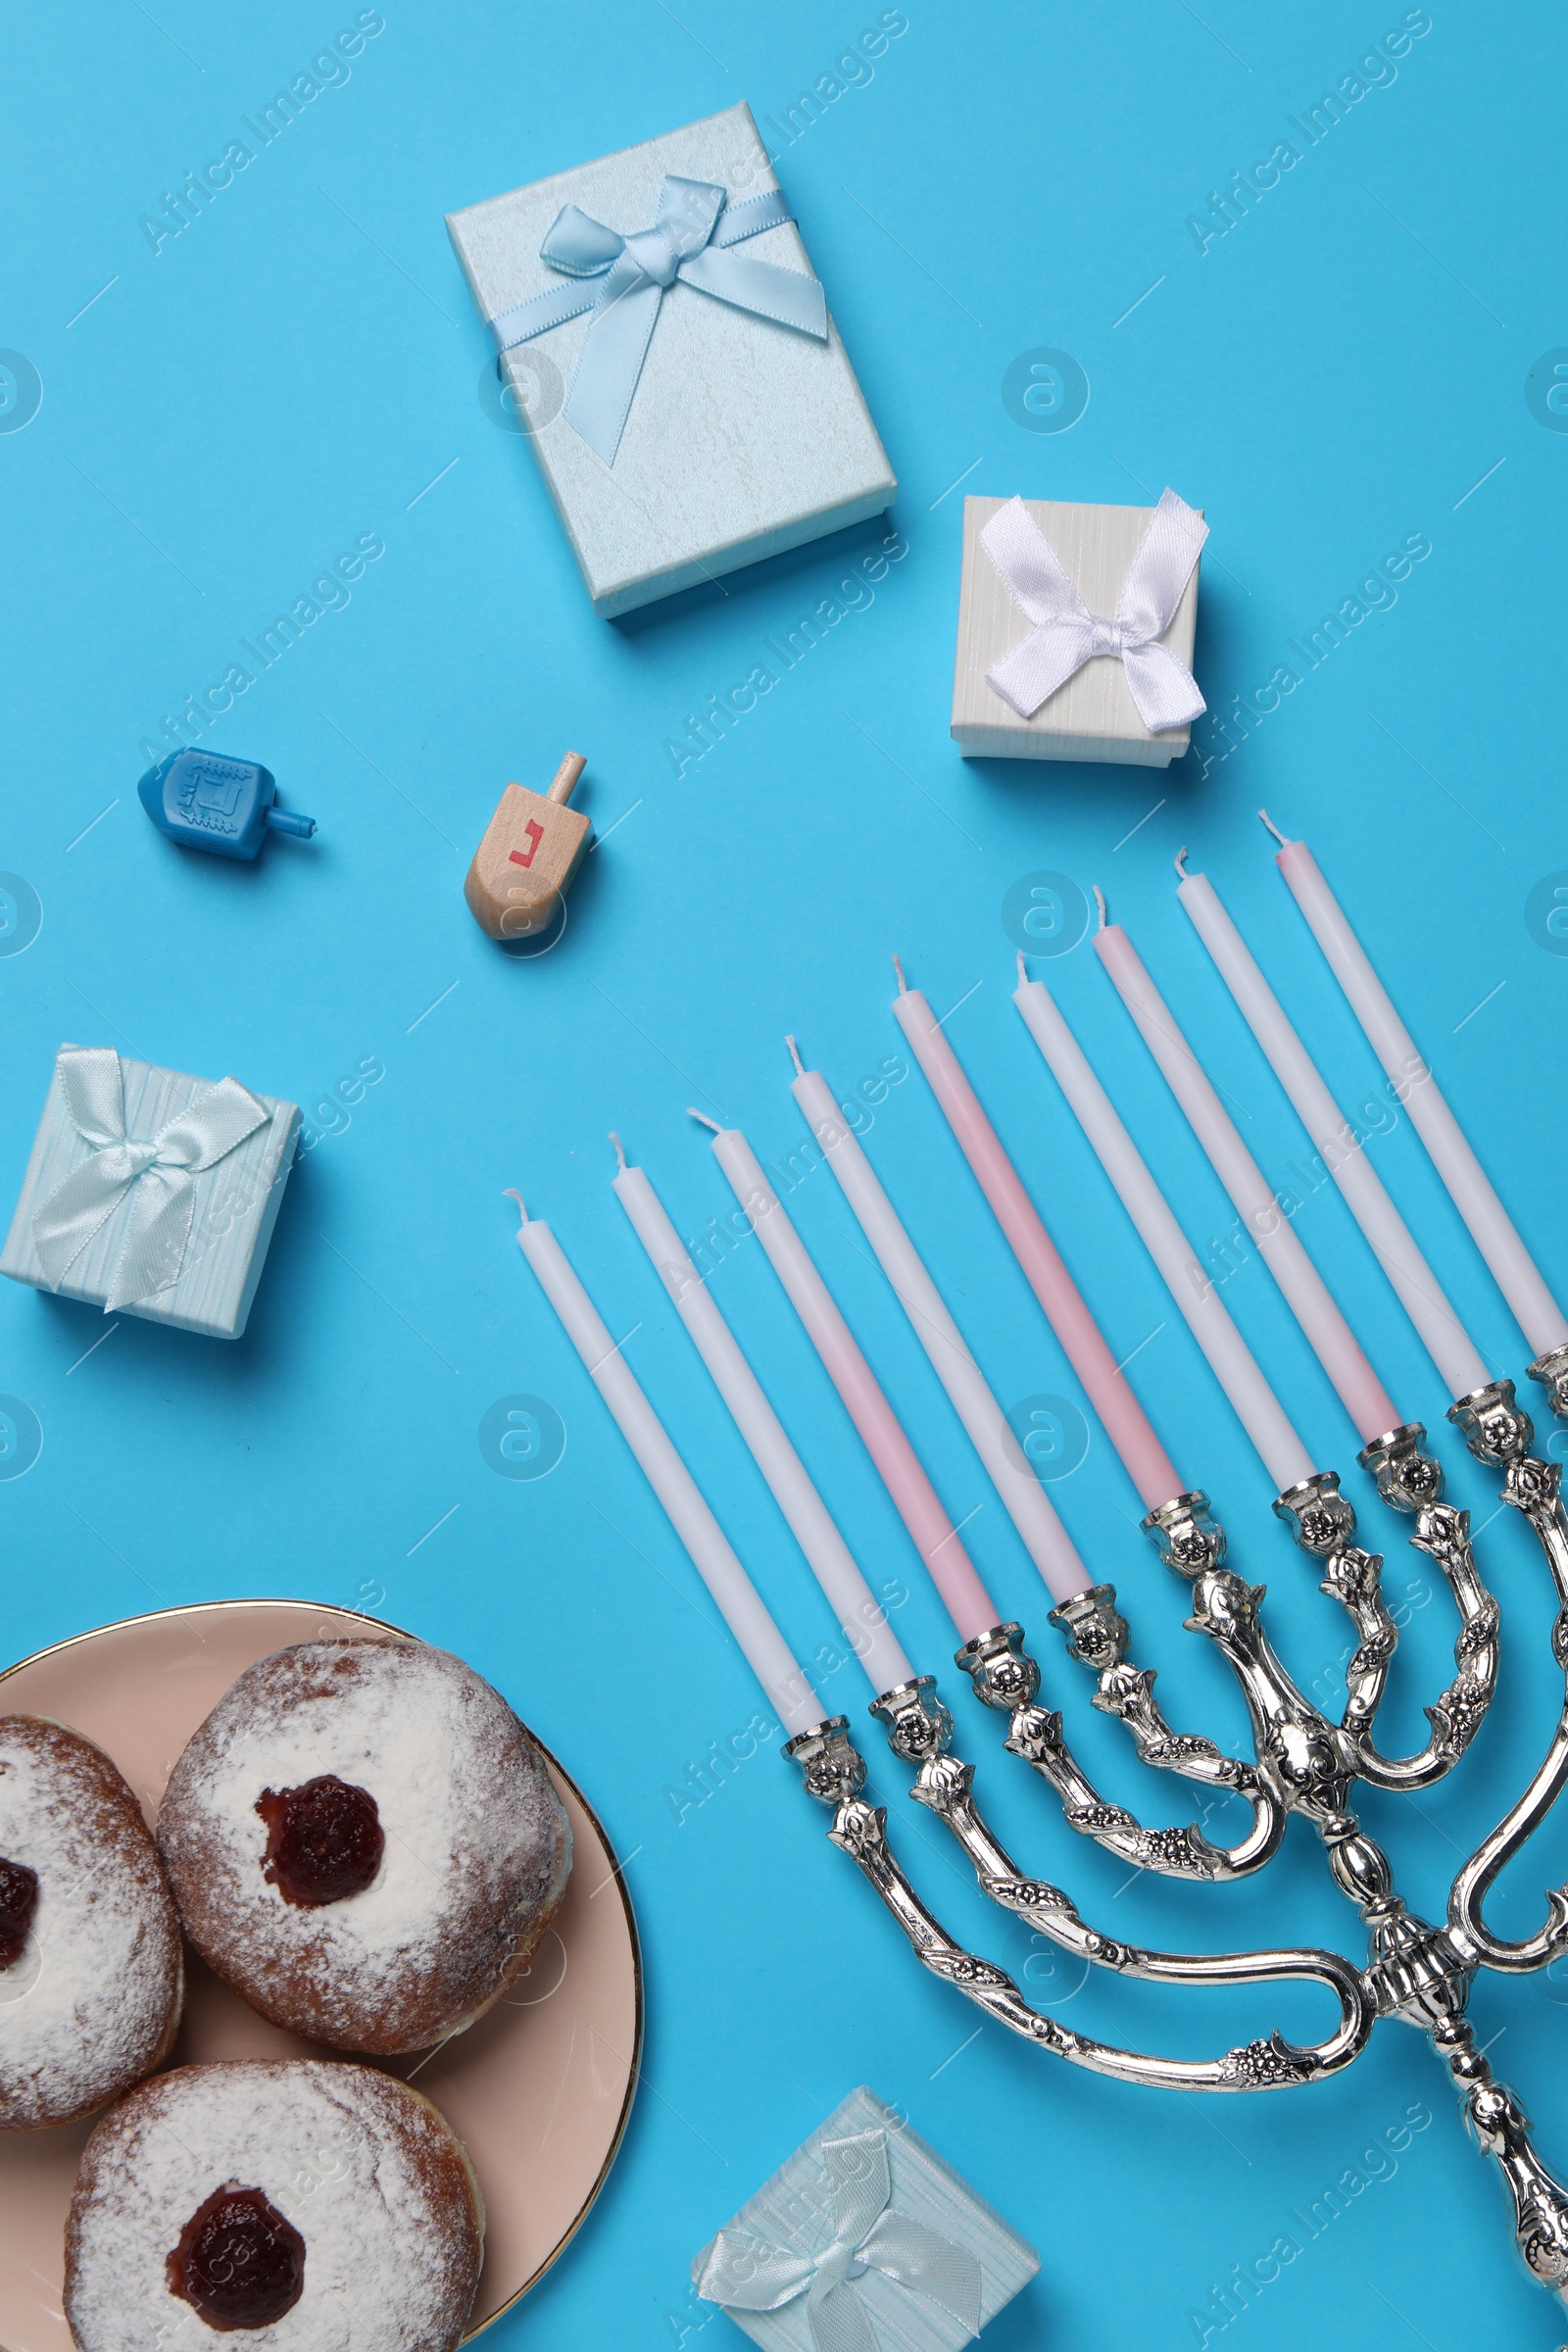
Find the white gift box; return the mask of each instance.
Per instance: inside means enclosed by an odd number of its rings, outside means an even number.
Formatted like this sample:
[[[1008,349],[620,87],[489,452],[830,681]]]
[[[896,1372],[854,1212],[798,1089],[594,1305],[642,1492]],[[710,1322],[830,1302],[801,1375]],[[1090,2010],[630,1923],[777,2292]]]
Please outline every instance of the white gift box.
[[[1160,766],[1185,754],[1191,737],[1187,724],[1152,733],[1140,713],[1123,661],[1102,654],[1091,659],[1031,714],[1024,717],[988,680],[987,672],[1030,639],[1033,626],[981,542],[985,527],[1011,501],[978,496],[965,498],[956,668],[951,733],[965,757],[1114,762]],[[1131,566],[1155,516],[1155,509],[1025,500],[1020,504],[1049,543],[1091,616],[1113,616]],[[1191,670],[1196,627],[1199,572],[1195,562],[1169,624],[1154,641]]]
[[[580,357],[597,320],[590,311],[507,350],[501,358],[523,426],[598,613],[609,618],[882,513],[898,487],[831,316],[823,340],[677,279],[663,290],[612,462],[591,447],[565,414]],[[447,227],[482,317],[489,321],[537,297],[568,291],[571,283],[545,261],[540,248],[567,206],[630,239],[651,228],[666,177],[720,186],[735,209],[779,188],[749,109],[744,102],[706,120],[448,216]],[[812,276],[797,226],[783,221],[729,247],[731,255]]]
[[[822,2343],[864,2342],[866,2328],[880,2352],[959,2352],[1040,2270],[1035,2249],[895,2111],[864,2086],[850,2094],[693,2261],[692,2274],[700,2295],[720,2307],[765,2352],[819,2352]],[[853,2312],[834,2311],[834,2302],[848,2295]]]
[[[123,1056],[119,1058],[122,1139],[96,1144],[83,1132],[68,1099],[65,1063],[83,1050],[61,1048],[0,1263],[0,1275],[74,1299],[210,1336],[237,1340],[244,1331],[294,1154],[301,1114],[296,1104],[250,1093],[232,1080],[213,1083]],[[133,1251],[135,1222],[172,1206],[143,1260],[145,1279],[162,1287],[136,1298],[115,1296]],[[72,1241],[54,1245],[62,1256],[80,1234],[91,1233],[53,1281],[44,1261],[49,1243],[44,1224],[53,1201],[56,1226],[69,1221],[60,1187],[74,1179],[76,1212]],[[82,1170],[97,1157],[104,1166],[98,1200],[81,1199]],[[203,1135],[204,1109],[217,1096],[227,1127]],[[91,1055],[113,1095],[112,1053]],[[246,1126],[250,1131],[226,1150],[227,1138]],[[157,1190],[143,1204],[141,1195],[150,1184]]]

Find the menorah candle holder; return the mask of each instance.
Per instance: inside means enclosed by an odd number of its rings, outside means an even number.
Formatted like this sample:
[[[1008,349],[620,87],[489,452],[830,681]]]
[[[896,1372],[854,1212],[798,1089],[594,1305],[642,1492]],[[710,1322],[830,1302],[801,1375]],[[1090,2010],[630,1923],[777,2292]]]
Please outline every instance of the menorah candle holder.
[[[1306,1698],[1274,1648],[1262,1619],[1264,1592],[1228,1567],[1226,1536],[1200,1491],[1175,1496],[1143,1522],[1164,1564],[1192,1588],[1188,1628],[1212,1642],[1237,1678],[1250,1714],[1253,1760],[1230,1758],[1204,1736],[1173,1732],[1152,1697],[1153,1673],[1128,1662],[1129,1630],[1106,1584],[1051,1612],[1072,1654],[1096,1678],[1095,1706],[1125,1724],[1142,1763],[1243,1796],[1253,1817],[1241,1842],[1226,1849],[1189,1829],[1144,1829],[1126,1809],[1104,1801],[1071,1757],[1058,1713],[1037,1705],[1041,1673],[1014,1622],[983,1632],[956,1654],[980,1702],[1009,1717],[1005,1745],[1057,1790],[1067,1822],[1141,1869],[1206,1883],[1248,1876],[1272,1858],[1295,1812],[1318,1831],[1334,1881],[1358,1908],[1369,1938],[1364,1967],[1309,1948],[1195,1956],[1144,1951],[1088,1925],[1065,1892],[1019,1870],[978,1811],[973,1767],[952,1754],[953,1721],[926,1675],[873,1701],[897,1756],[917,1769],[911,1796],[942,1820],[972,1863],[983,1893],[1091,1964],[1161,1982],[1214,1984],[1302,1979],[1324,1983],[1341,2001],[1340,2025],[1325,2041],[1302,2047],[1275,2033],[1205,2061],[1175,2061],[1096,2042],[1033,2008],[1006,1973],[959,1944],[924,1905],[891,1850],[885,1810],[864,1801],[865,1766],[841,1716],[808,1728],[786,1745],[811,1795],[834,1810],[829,1837],[868,1880],[927,1969],[956,1985],[1001,2024],[1059,2057],[1124,2081],[1186,2089],[1236,2091],[1299,2087],[1350,2065],[1384,2016],[1420,2029],[1451,2075],[1478,2145],[1494,2160],[1511,2199],[1517,2245],[1533,2276],[1568,2300],[1568,2191],[1538,2155],[1520,2100],[1494,2078],[1465,2014],[1477,1970],[1540,1970],[1568,1947],[1568,1888],[1548,1891],[1546,1919],[1535,1936],[1509,1942],[1487,1930],[1481,1908],[1496,1876],[1544,1819],[1568,1778],[1568,1527],[1557,1466],[1533,1454],[1534,1427],[1503,1379],[1460,1398],[1447,1411],[1475,1458],[1502,1474],[1502,1498],[1534,1528],[1559,1598],[1552,1652],[1565,1674],[1565,1708],[1541,1766],[1520,1797],[1455,1875],[1441,1927],[1410,1911],[1397,1893],[1390,1861],[1348,1807],[1355,1781],[1395,1792],[1427,1789],[1448,1773],[1468,1747],[1495,1692],[1500,1612],[1474,1564],[1467,1512],[1444,1501],[1444,1475],[1419,1424],[1397,1428],[1360,1452],[1384,1501],[1416,1520],[1409,1538],[1445,1577],[1459,1614],[1454,1679],[1427,1711],[1431,1734],[1417,1754],[1391,1760],[1374,1743],[1375,1723],[1397,1636],[1381,1592],[1381,1557],[1356,1544],[1356,1516],[1334,1472],[1322,1472],[1278,1495],[1273,1507],[1357,1631],[1339,1723]],[[1568,1347],[1529,1367],[1568,1420]]]

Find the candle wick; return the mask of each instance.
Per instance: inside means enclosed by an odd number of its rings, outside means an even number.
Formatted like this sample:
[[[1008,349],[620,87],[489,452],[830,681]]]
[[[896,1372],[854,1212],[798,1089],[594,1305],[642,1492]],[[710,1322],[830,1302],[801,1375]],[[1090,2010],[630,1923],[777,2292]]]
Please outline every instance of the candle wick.
[[[693,1106],[688,1106],[687,1114],[710,1129],[716,1135],[723,1132],[719,1124]]]
[[[1020,986],[1025,985],[1028,979],[1024,950],[1018,949],[1016,958],[1016,965],[1018,982]]]
[[[900,956],[894,953],[892,960],[898,979],[900,995],[907,993],[907,985]]]
[[[619,1172],[625,1172],[627,1167],[626,1159],[620,1137],[613,1131],[610,1131],[609,1139],[612,1144],[615,1150]]]
[[[526,1207],[521,1195],[516,1191],[509,1188],[504,1193],[503,1197],[513,1199],[517,1204],[519,1211],[519,1229],[529,1221]]]
[[[1264,808],[1259,808],[1257,814],[1270,832],[1283,847],[1291,846],[1289,837],[1277,826]]]
[[[806,1074],[795,1037],[787,1034],[785,1041],[790,1053],[797,1074],[802,1076]]]
[[[1187,845],[1183,845],[1176,854],[1174,861],[1176,871],[1183,882],[1189,878],[1186,871],[1185,861],[1189,855],[1189,849]]]
[[[1102,931],[1108,926],[1108,918],[1104,893],[1101,887],[1097,884],[1092,886],[1099,913],[1099,926]]]

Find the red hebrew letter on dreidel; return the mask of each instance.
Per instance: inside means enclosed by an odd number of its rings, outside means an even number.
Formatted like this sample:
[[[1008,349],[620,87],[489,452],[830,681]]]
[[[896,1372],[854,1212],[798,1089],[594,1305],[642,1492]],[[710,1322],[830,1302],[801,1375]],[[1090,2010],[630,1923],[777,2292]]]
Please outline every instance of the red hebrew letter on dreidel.
[[[530,844],[526,854],[514,850],[509,855],[509,861],[526,869],[531,867],[539,845],[543,838],[543,830],[537,820],[530,818],[523,829]]]
[[[566,805],[586,762],[574,752],[564,760],[546,796],[509,783],[480,844],[465,883],[465,898],[477,922],[489,936],[502,941],[529,938],[547,926],[585,851],[591,834],[589,818]]]

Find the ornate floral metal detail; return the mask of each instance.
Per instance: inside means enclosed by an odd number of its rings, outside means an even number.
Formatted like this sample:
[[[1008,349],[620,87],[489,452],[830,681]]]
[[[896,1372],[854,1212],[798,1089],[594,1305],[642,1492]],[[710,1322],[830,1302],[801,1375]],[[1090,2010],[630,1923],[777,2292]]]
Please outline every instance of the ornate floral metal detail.
[[[1121,1808],[1099,1801],[1067,1806],[1065,1816],[1070,1828],[1096,1836],[1116,1831],[1134,1832],[1139,1828],[1135,1817]]]
[[[1568,1420],[1568,1344],[1538,1356],[1528,1368],[1529,1376],[1546,1390],[1553,1415]]]
[[[1064,1751],[1059,1713],[1030,1706],[1021,1708],[1015,1713],[1004,1746],[1036,1767],[1054,1764]]]
[[[1558,1462],[1546,1462],[1529,1454],[1510,1462],[1504,1484],[1503,1500],[1528,1516],[1551,1506],[1557,1499],[1561,1488],[1562,1468]]]
[[[1535,1435],[1530,1413],[1518,1405],[1512,1380],[1495,1381],[1458,1400],[1448,1408],[1447,1416],[1462,1432],[1471,1454],[1489,1467],[1506,1469],[1511,1462],[1529,1454]]]
[[[1200,1877],[1212,1877],[1212,1848],[1191,1829],[1157,1828],[1142,1832],[1144,1866],[1157,1868],[1168,1873]]]
[[[1349,1501],[1341,1494],[1338,1473],[1321,1472],[1279,1494],[1273,1505],[1276,1514],[1291,1526],[1295,1542],[1313,1556],[1326,1558],[1349,1545],[1355,1534],[1355,1513]]]
[[[981,1879],[982,1892],[1005,1908],[1026,1914],[1049,1913],[1060,1920],[1076,1919],[1078,1915],[1069,1898],[1058,1888],[1045,1882],[1026,1878],[998,1876]]]
[[[1222,2071],[1228,2081],[1245,2089],[1272,2088],[1297,2084],[1310,2080],[1315,2070],[1303,2062],[1301,2052],[1285,2043],[1277,2032],[1266,2038],[1257,2039],[1229,2051],[1222,2062]]]
[[[865,1780],[865,1765],[848,1737],[848,1718],[837,1716],[806,1730],[787,1743],[783,1753],[802,1767],[808,1792],[822,1803],[841,1804],[858,1796]]]
[[[1441,1463],[1427,1449],[1425,1428],[1419,1424],[1406,1424],[1366,1446],[1357,1457],[1362,1467],[1373,1471],[1381,1498],[1393,1508],[1416,1514],[1443,1499],[1444,1474]]]
[[[954,1733],[951,1713],[936,1694],[936,1682],[933,1676],[921,1676],[883,1694],[870,1703],[870,1712],[886,1724],[890,1745],[905,1761],[917,1766],[946,1752]]]
[[[1023,1650],[1023,1628],[1011,1621],[972,1639],[956,1653],[956,1662],[971,1679],[976,1696],[987,1706],[1005,1713],[1030,1704],[1040,1685],[1038,1664]]]
[[[1221,1567],[1227,1553],[1224,1529],[1211,1515],[1207,1494],[1196,1489],[1172,1499],[1149,1514],[1142,1523],[1165,1564],[1181,1575],[1192,1577]]]
[[[1082,1663],[1099,1674],[1120,1665],[1126,1654],[1129,1637],[1128,1625],[1117,1609],[1114,1587],[1101,1584],[1063,1603],[1051,1612],[1049,1621],[1062,1632],[1069,1648]]]
[[[964,1951],[948,1952],[934,1951],[925,1956],[927,1966],[935,1973],[965,1987],[980,1986],[996,1989],[1012,1988],[1012,1982],[1001,1969],[979,1957]]]
[[[1568,1673],[1568,1608],[1560,1610],[1553,1624],[1551,1639],[1553,1657],[1558,1666]]]
[[[971,1799],[974,1772],[972,1765],[952,1755],[945,1754],[930,1758],[922,1765],[910,1794],[916,1800],[944,1817]]]

